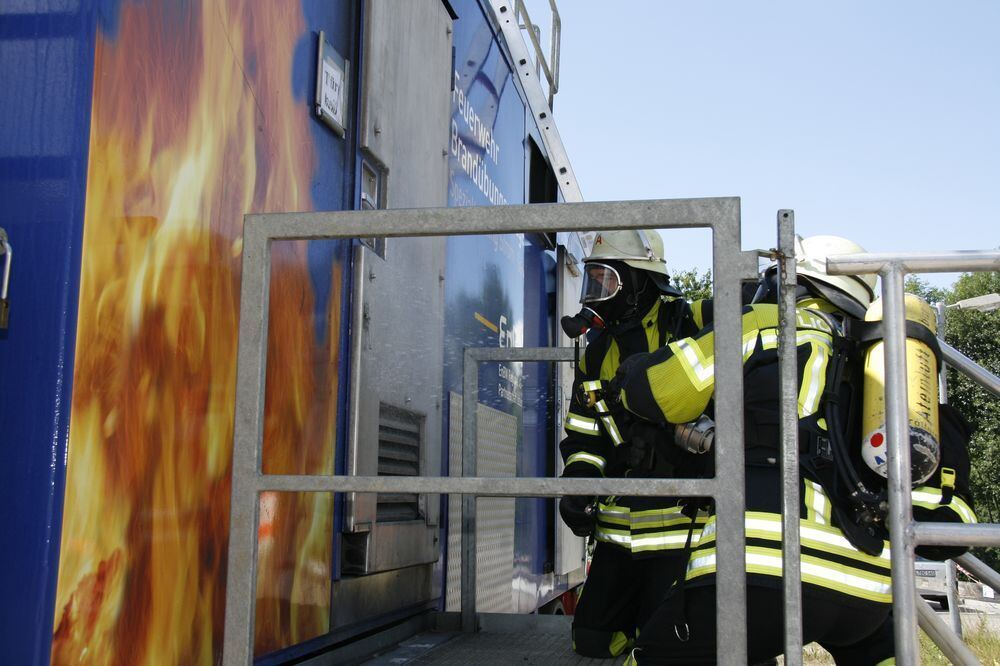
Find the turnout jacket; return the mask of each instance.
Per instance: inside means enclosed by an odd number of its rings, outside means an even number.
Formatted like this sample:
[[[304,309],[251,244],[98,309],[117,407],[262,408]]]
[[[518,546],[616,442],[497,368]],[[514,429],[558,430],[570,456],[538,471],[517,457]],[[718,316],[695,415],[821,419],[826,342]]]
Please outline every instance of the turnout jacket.
[[[565,465],[563,477],[664,477],[691,472],[673,467],[668,471],[663,465],[653,469],[635,470],[628,468],[629,422],[634,419],[623,410],[608,416],[585,404],[575,390],[564,425],[566,435],[559,446]],[[683,549],[693,522],[679,498],[601,497],[597,503],[597,521],[594,535],[596,539],[627,551],[637,558],[668,554]],[[589,342],[574,379],[574,389],[595,382],[606,384],[614,378],[622,361],[634,354],[655,351],[678,335],[693,335],[698,328],[685,300],[660,297],[635,326],[618,334],[603,330]],[[664,427],[655,435],[661,439],[672,438],[672,428]],[[702,525],[707,518],[707,513],[703,512],[694,522]]]
[[[746,478],[746,567],[751,584],[781,585],[781,479],[777,464],[779,445],[777,425],[778,385],[777,359],[778,315],[776,304],[757,304],[744,307],[742,320],[747,461]],[[623,405],[635,415],[660,423],[684,423],[707,411],[711,413],[714,384],[714,334],[710,327],[691,337],[673,341],[658,351],[631,359],[619,380]],[[821,484],[803,472],[801,483],[800,529],[802,552],[802,579],[805,584],[854,599],[886,604],[891,602],[890,552],[887,540],[878,556],[861,552],[844,536],[836,509]],[[834,330],[829,320],[817,310],[833,311],[827,302],[811,300],[797,308],[798,406],[800,441],[811,433],[823,433],[827,426],[822,411],[828,368],[834,349]],[[968,457],[963,441],[948,436],[942,426],[942,464],[929,480],[911,492],[916,519],[971,523],[976,521],[968,491]],[[708,582],[715,571],[715,516],[710,516],[695,542],[687,570],[687,580]],[[931,557],[950,557],[958,553],[926,550],[920,554]],[[956,414],[942,405],[942,422],[952,421]]]

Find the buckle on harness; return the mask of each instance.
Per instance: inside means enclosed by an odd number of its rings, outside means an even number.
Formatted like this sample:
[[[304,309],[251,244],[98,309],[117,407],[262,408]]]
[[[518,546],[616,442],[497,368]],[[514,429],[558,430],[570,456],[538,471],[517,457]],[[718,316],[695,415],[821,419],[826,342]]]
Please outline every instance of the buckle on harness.
[[[815,457],[826,462],[832,462],[833,458],[833,453],[831,440],[825,437],[817,436],[815,439],[815,449],[814,453]]]

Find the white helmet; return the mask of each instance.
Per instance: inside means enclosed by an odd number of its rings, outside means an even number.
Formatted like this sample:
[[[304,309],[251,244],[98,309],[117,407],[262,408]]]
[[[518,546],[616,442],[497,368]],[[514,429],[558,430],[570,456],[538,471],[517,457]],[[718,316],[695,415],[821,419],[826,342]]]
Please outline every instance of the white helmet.
[[[803,238],[796,236],[795,244],[796,268],[798,277],[819,291],[821,296],[845,312],[861,319],[875,296],[877,275],[873,274],[849,275],[828,275],[827,270],[827,259],[832,256],[844,254],[864,253],[865,249],[857,243],[842,237],[830,235],[819,235]]]
[[[654,283],[661,292],[679,297],[680,292],[669,284],[669,277],[664,256],[664,248],[661,236],[654,230],[617,230],[597,232],[589,255],[583,259],[585,264],[590,262],[601,263],[611,261],[620,261],[633,268],[648,272]]]

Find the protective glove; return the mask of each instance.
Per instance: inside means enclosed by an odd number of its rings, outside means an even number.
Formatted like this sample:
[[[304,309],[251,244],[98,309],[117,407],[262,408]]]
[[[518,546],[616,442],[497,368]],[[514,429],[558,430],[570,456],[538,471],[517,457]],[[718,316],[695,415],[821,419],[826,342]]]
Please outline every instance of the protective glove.
[[[584,496],[565,496],[560,499],[559,506],[560,515],[566,524],[576,536],[587,537],[593,532],[596,522],[596,512],[592,506],[593,498]]]
[[[637,473],[643,474],[654,470],[654,460],[657,449],[660,445],[659,440],[665,437],[665,430],[649,422],[636,420],[629,426],[626,454],[626,463],[627,467]]]

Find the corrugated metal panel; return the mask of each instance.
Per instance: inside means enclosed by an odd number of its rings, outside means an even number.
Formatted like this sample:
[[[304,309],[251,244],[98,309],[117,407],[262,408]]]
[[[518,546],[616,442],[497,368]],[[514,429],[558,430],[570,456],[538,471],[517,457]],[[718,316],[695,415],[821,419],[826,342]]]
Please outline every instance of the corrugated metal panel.
[[[515,508],[515,500],[511,498],[480,498],[477,503],[476,522],[477,581],[476,586],[477,612],[514,612],[512,582],[513,578]],[[516,477],[518,419],[514,416],[478,403],[477,408],[477,438],[479,445],[477,476]],[[447,607],[448,611],[459,611],[461,602],[461,496],[449,496]],[[462,445],[461,421],[462,407],[462,396],[453,392],[450,397],[449,442],[449,459],[452,475],[461,475]]]

